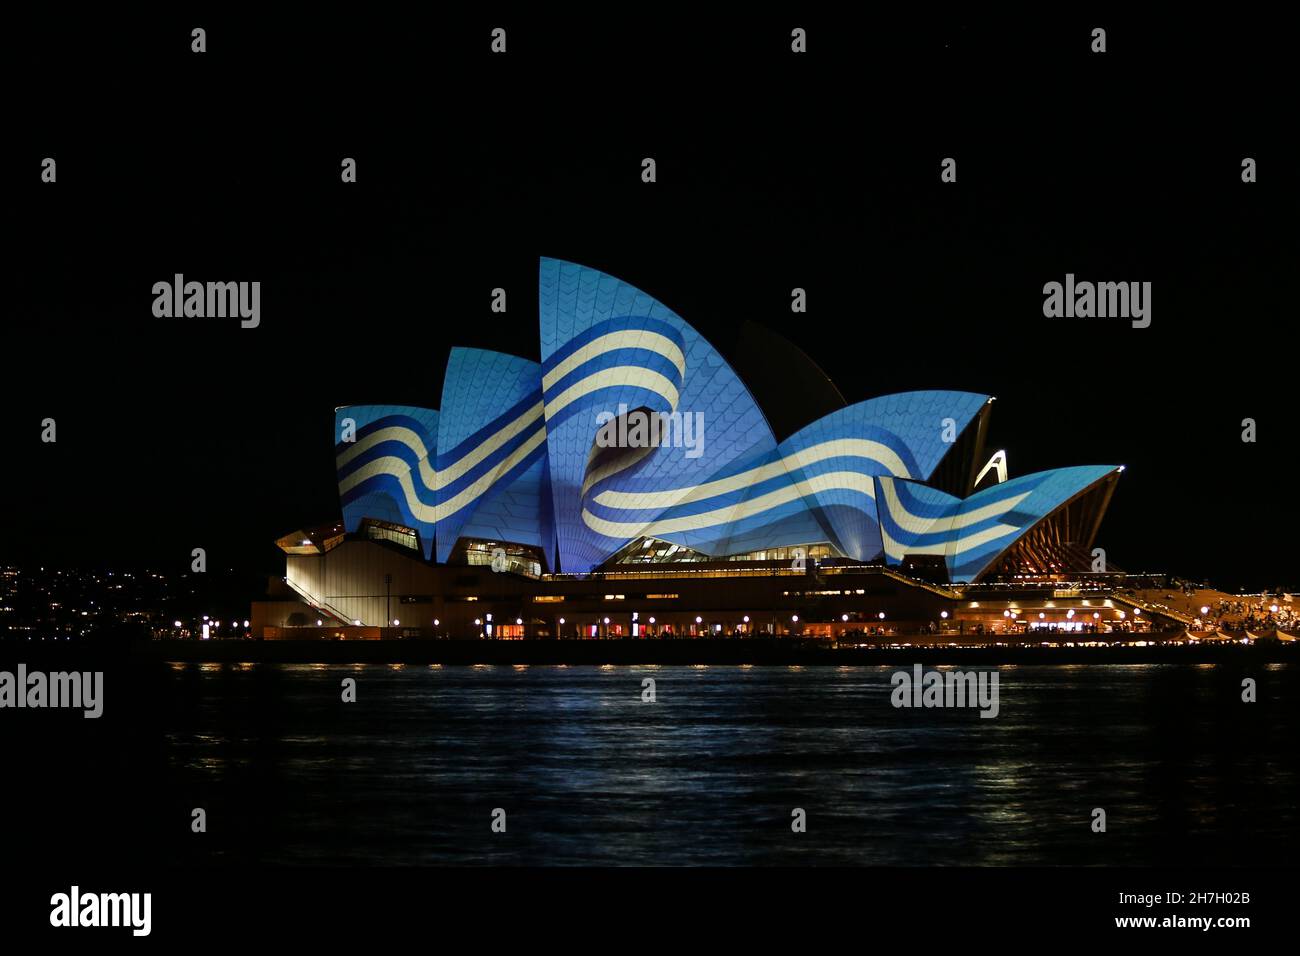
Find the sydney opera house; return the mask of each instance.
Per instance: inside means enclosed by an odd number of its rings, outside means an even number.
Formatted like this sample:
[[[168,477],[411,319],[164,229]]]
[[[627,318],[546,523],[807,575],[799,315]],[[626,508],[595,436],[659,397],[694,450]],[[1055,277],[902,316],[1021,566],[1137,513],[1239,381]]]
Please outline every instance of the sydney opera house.
[[[780,351],[780,388],[762,370],[746,375],[669,308],[624,281],[582,265],[543,258],[539,278],[540,363],[501,352],[453,348],[436,407],[356,405],[336,409],[333,429],[342,519],[280,538],[287,564],[283,594],[254,608],[258,627],[274,638],[314,628],[349,637],[567,637],[873,633],[889,627],[1002,627],[1024,615],[1067,628],[1122,613],[1112,601],[1070,600],[1070,589],[1096,569],[1091,549],[1123,466],[1086,464],[1007,478],[1003,455],[985,459],[984,443],[993,397],[958,391],[911,391],[848,404],[798,350],[760,341],[757,353]]]

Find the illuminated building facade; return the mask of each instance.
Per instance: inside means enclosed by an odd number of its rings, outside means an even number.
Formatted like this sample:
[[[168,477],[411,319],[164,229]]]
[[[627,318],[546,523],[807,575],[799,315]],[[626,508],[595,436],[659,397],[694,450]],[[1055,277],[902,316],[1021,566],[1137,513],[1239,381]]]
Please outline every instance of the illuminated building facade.
[[[541,605],[560,605],[586,595],[603,606],[627,599],[610,581],[708,581],[751,609],[781,605],[792,589],[770,583],[788,575],[832,574],[890,588],[910,580],[924,605],[935,588],[965,585],[1010,574],[1056,575],[1088,568],[1088,555],[1121,467],[1069,467],[993,482],[981,468],[991,396],[957,391],[910,391],[832,407],[781,437],[733,365],[691,326],[656,299],[612,276],[572,263],[543,258],[539,274],[540,362],[480,349],[452,348],[437,409],[387,405],[346,406],[336,410],[334,437],[342,520],[339,526],[282,538],[290,563],[289,585],[324,615],[393,627],[394,576],[423,580],[401,582],[398,600],[418,593],[435,603],[472,603],[498,591],[508,592],[509,616],[521,622]],[[359,561],[352,581],[329,580],[327,555],[349,542],[380,548],[401,561]],[[375,580],[385,580],[385,611],[335,608],[331,597],[378,594]],[[633,589],[647,619],[658,594],[677,593],[680,587],[652,585]],[[560,614],[545,614],[549,631],[564,633]],[[486,630],[485,612],[457,622]],[[807,361],[790,372],[810,378],[820,375]],[[865,597],[868,587],[822,588]],[[626,623],[649,629],[640,612]]]

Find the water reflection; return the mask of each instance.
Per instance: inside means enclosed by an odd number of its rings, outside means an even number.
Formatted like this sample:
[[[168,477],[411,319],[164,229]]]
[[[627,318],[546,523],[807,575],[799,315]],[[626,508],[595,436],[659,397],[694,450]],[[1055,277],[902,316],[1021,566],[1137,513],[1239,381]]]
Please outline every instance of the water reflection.
[[[924,865],[1268,863],[1298,851],[1292,794],[1297,791],[1296,712],[1284,705],[1300,691],[1296,667],[1258,669],[1259,703],[1244,705],[1235,669],[1145,665],[1000,667],[1000,717],[982,721],[976,710],[896,709],[890,705],[890,667],[450,667],[259,665],[254,668],[160,668],[163,732],[152,793],[196,794],[222,807],[230,823],[207,834],[222,859],[307,864],[851,864]],[[511,841],[493,840],[486,820],[496,805],[509,812]],[[1093,807],[1106,807],[1114,840],[1099,841],[1088,827]],[[357,702],[342,704],[336,686],[344,675],[358,679]],[[178,862],[204,862],[190,843],[165,849]],[[795,837],[789,827],[792,807],[808,811],[808,831]],[[655,702],[643,701],[642,679],[655,675]]]

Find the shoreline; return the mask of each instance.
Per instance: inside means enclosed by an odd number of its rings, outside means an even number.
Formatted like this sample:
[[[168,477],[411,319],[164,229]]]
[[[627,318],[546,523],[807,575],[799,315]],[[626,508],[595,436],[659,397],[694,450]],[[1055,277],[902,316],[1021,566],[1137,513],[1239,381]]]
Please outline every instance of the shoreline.
[[[937,646],[834,648],[819,642],[797,640],[726,639],[638,640],[455,641],[231,641],[189,642],[155,641],[133,645],[129,655],[136,660],[175,663],[283,663],[499,665],[641,665],[861,666],[921,663],[950,664],[1145,664],[1174,663],[1189,664],[1238,662],[1283,663],[1300,659],[1300,655],[1282,642],[1266,641],[1246,645],[1222,643],[1097,647],[957,647]]]
[[[618,666],[831,666],[964,665],[1206,664],[1233,663],[1255,665],[1300,662],[1298,645],[1265,639],[1248,644],[1216,642],[1085,647],[911,645],[904,647],[836,647],[825,641],[794,638],[762,639],[721,639],[695,638],[674,640],[634,639],[594,640],[435,640],[293,641],[216,640],[204,641],[149,640],[115,643],[74,642],[63,644],[0,642],[0,664],[44,661],[63,666],[95,664],[391,664],[395,665]]]

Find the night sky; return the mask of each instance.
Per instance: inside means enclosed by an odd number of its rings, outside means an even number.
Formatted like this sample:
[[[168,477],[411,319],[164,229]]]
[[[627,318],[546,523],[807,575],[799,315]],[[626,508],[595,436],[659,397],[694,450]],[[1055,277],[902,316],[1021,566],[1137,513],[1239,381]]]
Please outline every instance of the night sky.
[[[849,402],[916,387],[964,389],[996,395],[988,451],[1006,448],[1012,474],[1075,464],[1127,464],[1097,544],[1125,571],[1172,571],[1227,587],[1300,586],[1295,537],[1297,172],[1288,137],[1294,104],[1270,40],[1221,23],[1159,28],[1110,21],[1108,54],[1089,54],[1090,21],[847,23],[793,9],[744,20],[642,10],[634,23],[507,16],[508,55],[487,52],[492,18],[278,23],[218,19],[82,22],[13,37],[28,78],[7,129],[11,219],[20,243],[4,336],[7,457],[0,475],[0,561],[187,568],[192,547],[206,547],[210,565],[271,574],[283,568],[276,537],[338,516],[331,437],[334,406],[388,401],[437,407],[449,347],[478,345],[538,359],[536,259],[558,256],[606,271],[658,298],[728,353],[746,320],[784,335],[827,373]],[[243,331],[236,320],[153,318],[151,285],[178,272],[198,281],[261,280],[262,327]],[[1092,281],[1152,281],[1153,324],[1043,318],[1042,285],[1070,273]],[[809,54],[789,53],[789,29],[809,29]],[[189,53],[191,26],[207,26],[209,53]],[[808,314],[790,314],[790,288],[808,289]],[[342,157],[357,158],[358,184],[338,182]],[[57,158],[58,183],[39,182],[41,157]],[[1242,157],[1258,159],[1259,183],[1241,183]],[[958,183],[940,183],[939,161],[957,158]],[[490,291],[507,288],[509,313],[490,313]],[[58,444],[40,443],[40,420],[57,419]],[[657,159],[658,183],[640,182],[643,156]],[[1258,421],[1258,443],[1241,442],[1245,417]]]

